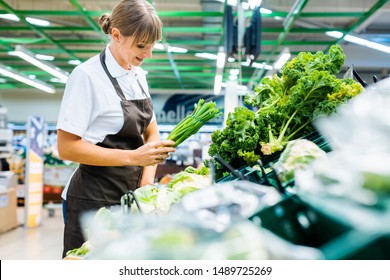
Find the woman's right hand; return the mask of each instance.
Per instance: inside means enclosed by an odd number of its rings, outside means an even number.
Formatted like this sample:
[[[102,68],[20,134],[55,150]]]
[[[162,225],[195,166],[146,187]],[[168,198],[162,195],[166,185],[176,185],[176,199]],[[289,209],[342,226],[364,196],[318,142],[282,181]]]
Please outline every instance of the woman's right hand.
[[[149,142],[136,149],[134,153],[133,165],[144,166],[159,164],[165,161],[169,157],[169,153],[172,153],[176,151],[176,149],[174,146],[174,141],[168,140],[162,140],[164,141],[153,142]]]

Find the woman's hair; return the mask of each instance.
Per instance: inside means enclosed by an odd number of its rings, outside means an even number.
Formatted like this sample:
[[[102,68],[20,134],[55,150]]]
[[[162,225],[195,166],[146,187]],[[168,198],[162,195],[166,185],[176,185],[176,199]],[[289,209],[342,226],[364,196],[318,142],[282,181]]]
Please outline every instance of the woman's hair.
[[[136,44],[141,42],[145,44],[152,44],[162,39],[162,23],[153,6],[145,0],[121,0],[113,10],[111,15],[104,14],[99,19],[99,23],[103,32],[106,34],[111,34],[112,28],[117,28],[123,36],[134,36],[135,40],[134,43]]]

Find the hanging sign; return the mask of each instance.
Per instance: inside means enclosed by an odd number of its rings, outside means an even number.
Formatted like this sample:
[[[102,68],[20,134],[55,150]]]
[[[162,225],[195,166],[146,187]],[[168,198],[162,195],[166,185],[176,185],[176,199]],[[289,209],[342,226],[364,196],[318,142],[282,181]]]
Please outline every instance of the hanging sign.
[[[187,116],[191,114],[194,108],[194,104],[198,102],[200,98],[203,99],[207,102],[208,101],[213,101],[217,103],[217,107],[223,107],[224,103],[223,104],[224,100],[223,96],[210,95],[192,94],[179,94],[169,95],[161,94],[152,95],[153,100],[153,104],[156,116],[157,122],[160,124],[172,124],[174,125],[178,123]],[[221,125],[223,121],[223,116],[211,120],[206,124],[217,125]]]
[[[44,137],[44,132],[45,128],[43,118],[39,116],[30,116],[27,122],[27,136],[26,159],[26,166],[25,185],[26,189],[25,194],[25,227],[28,228],[39,226],[41,223],[43,200],[43,179],[44,157],[43,149]]]

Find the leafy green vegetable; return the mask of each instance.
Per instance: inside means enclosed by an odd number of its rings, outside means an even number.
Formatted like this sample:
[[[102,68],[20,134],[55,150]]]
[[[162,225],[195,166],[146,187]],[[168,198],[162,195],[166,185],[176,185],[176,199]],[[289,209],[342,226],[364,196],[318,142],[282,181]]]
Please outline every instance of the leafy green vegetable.
[[[159,188],[153,185],[146,185],[135,190],[134,194],[138,202],[143,213],[147,213],[158,212],[165,213],[169,211],[172,205],[178,201],[182,197],[181,193],[175,190],[165,187],[161,187]],[[134,205],[132,205],[132,211],[137,213],[138,208]]]
[[[90,251],[92,247],[90,241],[87,240],[87,241],[83,243],[81,247],[77,248],[67,251],[66,256],[75,256],[82,257],[88,254]]]
[[[226,127],[221,130],[215,130],[211,136],[212,142],[208,152],[210,156],[219,155],[229,163],[234,166],[240,166],[254,162],[261,157],[259,154],[255,154],[255,150],[259,150],[260,145],[259,143],[260,135],[259,131],[260,127],[256,122],[257,122],[255,113],[246,107],[241,106],[235,108],[234,111],[229,113],[226,122]],[[216,177],[221,177],[220,171],[225,168],[219,162],[215,162]],[[208,164],[206,160],[205,164]]]
[[[204,166],[199,169],[196,168],[191,166],[189,166],[185,168],[184,171],[188,173],[192,173],[194,174],[201,175],[205,176],[210,174],[209,169],[205,166]]]
[[[194,134],[198,132],[201,127],[208,121],[212,119],[216,118],[222,115],[221,108],[216,108],[216,103],[212,101],[206,103],[204,99],[200,99],[197,104],[194,105],[194,110],[191,115],[189,115],[181,121],[174,128],[168,136],[167,139],[175,142],[175,148],[179,145],[184,141]]]
[[[187,167],[184,171],[177,173],[173,178],[168,184],[168,187],[184,195],[203,188],[208,186],[211,184],[209,176],[208,169],[205,167],[201,169],[197,169],[189,167]]]
[[[277,171],[279,178],[282,182],[287,182],[290,180],[294,179],[296,170],[303,169],[309,166],[315,159],[320,158],[326,158],[327,156],[325,152],[319,147],[315,143],[305,139],[298,139],[289,142],[286,147],[281,154],[280,157],[273,167]]]
[[[314,54],[307,52],[300,53],[283,67],[280,76],[275,74],[272,78],[266,77],[254,88],[254,93],[247,93],[244,98],[244,103],[259,109],[255,112],[243,106],[238,107],[229,115],[224,129],[215,131],[211,134],[212,142],[208,152],[210,156],[219,155],[236,169],[246,164],[253,164],[259,159],[282,151],[289,141],[300,138],[314,131],[312,122],[321,115],[329,115],[335,112],[339,106],[363,91],[363,87],[352,79],[338,79],[335,75],[339,73],[345,59],[345,55],[339,45],[332,45],[327,54],[320,51]],[[216,177],[219,178],[227,169],[220,164],[215,163]]]

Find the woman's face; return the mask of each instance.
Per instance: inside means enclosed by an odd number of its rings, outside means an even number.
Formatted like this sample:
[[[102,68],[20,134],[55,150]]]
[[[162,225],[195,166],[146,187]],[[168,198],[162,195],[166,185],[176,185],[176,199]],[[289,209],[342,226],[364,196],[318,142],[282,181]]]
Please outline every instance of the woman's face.
[[[141,66],[145,58],[152,58],[152,52],[154,47],[154,43],[152,44],[143,44],[142,42],[135,44],[134,41],[134,37],[130,36],[126,37],[119,33],[116,37],[113,33],[114,47],[114,51],[112,48],[111,51],[113,52],[114,56],[118,62],[123,68],[128,69],[132,66]]]

